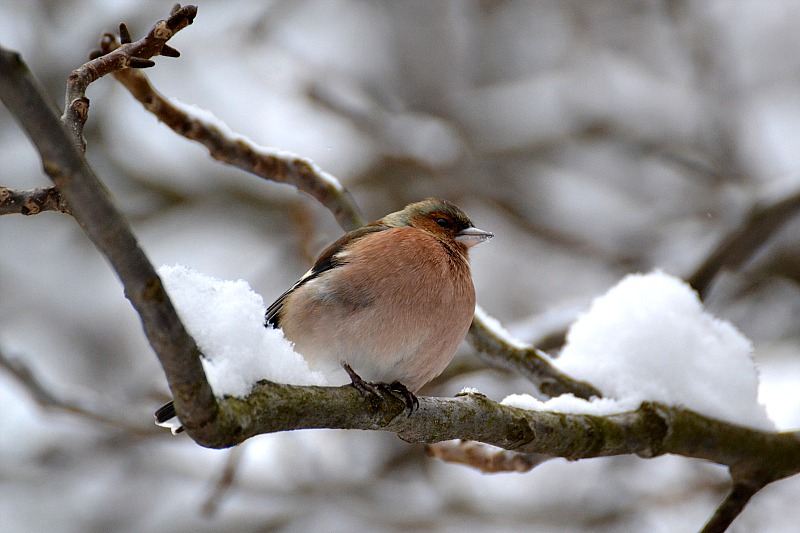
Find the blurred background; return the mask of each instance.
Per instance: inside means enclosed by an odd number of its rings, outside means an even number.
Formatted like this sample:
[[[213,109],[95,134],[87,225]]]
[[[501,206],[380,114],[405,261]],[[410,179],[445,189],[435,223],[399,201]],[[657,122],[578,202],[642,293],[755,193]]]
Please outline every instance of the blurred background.
[[[659,268],[686,279],[751,211],[800,190],[800,1],[687,1],[321,0],[221,2],[201,1],[195,22],[169,42],[183,53],[179,59],[160,57],[147,73],[161,93],[211,111],[235,131],[259,143],[307,156],[345,183],[370,221],[430,194],[452,200],[497,238],[471,253],[479,304],[521,338],[544,344],[626,273]],[[30,371],[47,394],[121,421],[112,425],[38,406],[36,388],[0,368],[0,528],[3,532],[170,531],[600,531],[697,531],[729,488],[724,468],[678,457],[550,461],[529,473],[488,475],[426,457],[424,448],[378,432],[308,431],[256,437],[232,452],[201,449],[186,437],[153,430],[152,411],[168,398],[165,378],[115,275],[72,219],[59,213],[0,217],[0,350]],[[269,303],[304,272],[320,249],[342,233],[331,215],[307,196],[214,162],[203,148],[172,133],[109,77],[89,86],[88,159],[109,188],[155,265],[179,263],[224,279],[245,279]],[[762,381],[760,396],[780,429],[800,428],[800,217],[795,216],[745,263],[718,276],[704,301],[712,313],[730,321],[752,339]],[[124,21],[136,40],[170,12],[171,2],[118,0],[9,1],[0,3],[0,43],[19,51],[60,109],[68,72],[83,63],[102,35]],[[731,531],[790,532],[800,523],[800,478],[774,483],[755,497]],[[484,367],[465,344],[451,369],[423,393],[449,396],[469,385],[496,399],[533,390],[527,381]],[[5,108],[0,107],[0,184],[17,189],[49,184],[36,153]],[[230,485],[219,487],[226,472],[234,472]]]

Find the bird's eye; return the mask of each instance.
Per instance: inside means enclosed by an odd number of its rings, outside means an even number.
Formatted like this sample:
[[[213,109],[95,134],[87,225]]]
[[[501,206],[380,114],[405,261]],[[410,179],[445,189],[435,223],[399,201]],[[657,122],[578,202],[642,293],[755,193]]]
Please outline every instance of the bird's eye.
[[[440,217],[435,219],[436,224],[443,228],[448,229],[452,226],[451,221],[446,218]]]

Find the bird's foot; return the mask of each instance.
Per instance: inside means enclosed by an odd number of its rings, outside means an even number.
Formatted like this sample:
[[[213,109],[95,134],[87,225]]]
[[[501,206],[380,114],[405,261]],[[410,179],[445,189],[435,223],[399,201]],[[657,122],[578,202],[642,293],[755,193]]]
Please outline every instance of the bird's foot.
[[[379,387],[391,393],[396,392],[402,397],[408,410],[408,416],[410,416],[413,412],[419,408],[419,401],[415,394],[410,391],[406,386],[399,382],[397,381],[390,384],[380,383]]]
[[[408,416],[410,416],[415,410],[419,408],[419,402],[416,396],[404,385],[397,381],[390,384],[381,382],[375,383],[366,381],[362,378],[351,368],[349,364],[343,362],[342,366],[349,376],[352,382],[352,386],[364,397],[368,394],[372,394],[376,396],[388,407],[388,403],[383,393],[393,394],[398,393],[408,409]]]

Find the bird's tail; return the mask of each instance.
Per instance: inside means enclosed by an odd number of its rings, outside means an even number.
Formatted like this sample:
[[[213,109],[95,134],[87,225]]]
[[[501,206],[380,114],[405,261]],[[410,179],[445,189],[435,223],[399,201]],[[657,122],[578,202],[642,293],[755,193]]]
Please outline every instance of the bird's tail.
[[[171,429],[173,434],[177,434],[185,430],[184,429],[177,417],[174,405],[172,400],[158,409],[155,413],[156,424],[159,426]]]

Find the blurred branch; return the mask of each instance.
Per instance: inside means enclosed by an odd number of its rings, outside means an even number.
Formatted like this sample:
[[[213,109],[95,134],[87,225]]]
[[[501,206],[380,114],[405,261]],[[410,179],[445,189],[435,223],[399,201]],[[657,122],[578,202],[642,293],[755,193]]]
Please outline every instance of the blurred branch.
[[[127,422],[116,416],[112,417],[102,413],[109,410],[105,407],[101,409],[87,406],[85,402],[69,401],[57,397],[45,386],[29,367],[25,365],[21,359],[8,357],[0,347],[0,368],[4,369],[18,381],[26,390],[31,397],[42,409],[67,413],[95,422],[114,427],[138,436],[153,436],[164,432],[152,426],[142,426]]]
[[[251,141],[233,133],[216,118],[214,124],[207,119],[209,113],[202,117],[192,110],[166,98],[153,87],[145,73],[138,70],[128,69],[115,72],[116,79],[151,113],[178,134],[205,146],[214,159],[236,167],[267,180],[291,185],[314,198],[331,211],[342,228],[348,231],[364,225],[363,216],[347,190],[334,178],[320,169],[310,160],[291,153],[260,147]],[[122,49],[113,35],[106,34],[101,43],[101,52],[110,54]]]
[[[436,443],[426,446],[427,453],[432,457],[448,462],[463,464],[471,467],[483,473],[513,472],[522,473],[528,472],[540,464],[553,458],[547,455],[528,453],[519,453],[489,446],[474,441],[457,440]]]
[[[0,186],[0,215],[14,214],[33,215],[46,211],[56,211],[68,214],[71,214],[67,205],[57,188],[53,187],[40,187],[25,190],[11,189]]]
[[[755,254],[769,239],[776,232],[794,216],[800,215],[800,190],[795,193],[784,197],[775,202],[755,206],[743,224],[729,233],[696,271],[687,280],[694,289],[700,294],[701,298],[705,297],[713,280],[720,271],[727,268],[737,268]]]
[[[392,112],[381,106],[359,88],[357,96],[337,88],[327,78],[324,82],[311,83],[306,93],[310,100],[347,119],[360,131],[377,144],[384,158],[397,159],[414,162],[423,168],[435,171],[454,167],[465,158],[468,150],[464,136],[452,121],[418,111]]]
[[[181,413],[184,424],[202,442],[215,443],[215,435],[226,430],[217,424],[217,404],[202,369],[199,350],[179,319],[153,267],[139,246],[127,222],[114,206],[106,190],[85,160],[81,148],[48,103],[41,88],[17,52],[0,47],[0,98],[26,132],[39,152],[45,172],[53,181],[69,205],[73,216],[90,239],[109,261],[125,287],[125,293],[140,316],[146,334],[164,369],[176,404]]]
[[[207,518],[211,518],[215,516],[223,500],[232,486],[245,449],[245,443],[230,449],[228,453],[226,462],[218,480],[215,483],[212,491],[202,506],[202,515]]]
[[[61,120],[68,129],[80,151],[84,153],[86,144],[83,134],[83,129],[88,116],[89,101],[84,94],[90,84],[105,75],[122,70],[151,67],[156,64],[149,58],[160,55],[178,58],[179,52],[165,43],[177,32],[191,24],[197,12],[197,7],[190,5],[183,7],[176,3],[167,19],[158,21],[146,36],[135,42],[131,42],[131,37],[124,23],[119,26],[122,43],[113,53],[105,53],[93,52],[89,61],[69,74],[65,99],[65,110]]]
[[[533,220],[519,207],[513,198],[504,198],[499,196],[492,199],[492,205],[505,214],[522,229],[527,233],[555,246],[582,256],[590,255],[596,257],[622,272],[634,271],[640,268],[641,260],[637,257],[621,255],[605,249],[591,241],[564,231]],[[515,196],[521,201],[525,199],[522,195]]]

